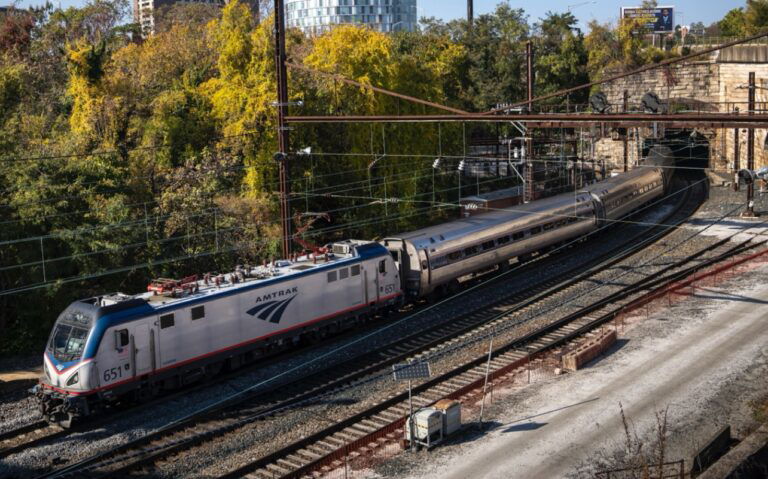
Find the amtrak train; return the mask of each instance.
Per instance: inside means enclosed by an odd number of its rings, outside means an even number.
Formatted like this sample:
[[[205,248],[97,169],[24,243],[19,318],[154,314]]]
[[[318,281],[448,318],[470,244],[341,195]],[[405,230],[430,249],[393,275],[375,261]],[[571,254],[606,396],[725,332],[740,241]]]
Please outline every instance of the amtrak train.
[[[547,248],[590,233],[609,221],[619,219],[665,193],[665,172],[659,167],[642,167],[569,193],[514,207],[508,211],[494,211],[387,238],[380,242],[351,240],[334,243],[316,252],[258,267],[240,266],[230,274],[152,281],[146,293],[131,295],[117,293],[76,301],[58,316],[44,354],[44,374],[35,390],[44,417],[65,426],[125,399],[138,400],[184,385],[294,346],[302,339],[330,335],[410,301],[453,290],[465,278],[490,269],[505,269],[513,259],[524,259]]]

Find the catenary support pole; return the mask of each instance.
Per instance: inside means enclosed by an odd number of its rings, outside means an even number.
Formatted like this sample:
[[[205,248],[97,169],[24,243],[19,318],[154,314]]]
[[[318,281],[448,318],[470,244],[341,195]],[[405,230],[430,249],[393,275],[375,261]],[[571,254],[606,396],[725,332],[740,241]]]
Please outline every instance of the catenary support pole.
[[[473,25],[473,0],[467,0],[467,16],[468,26],[470,30],[472,29]]]
[[[739,179],[738,174],[740,167],[740,130],[738,127],[734,129],[734,154],[733,171],[734,177],[733,188],[735,192],[739,192]],[[738,112],[738,108],[736,111]]]
[[[534,200],[534,155],[533,130],[528,127],[526,135],[526,155],[524,156],[525,162],[525,181],[523,195],[524,204]],[[527,72],[527,97],[528,101],[527,105],[528,113],[532,113],[534,94],[535,79],[534,74],[534,53],[532,41],[528,40],[526,44]]]
[[[482,431],[483,427],[483,419],[485,399],[487,391],[489,375],[491,359],[492,359],[493,343],[493,338],[492,336],[489,345],[488,353],[488,357],[486,365],[485,378],[483,388],[481,407],[480,411],[479,420],[479,427]]]
[[[754,127],[750,125],[747,131],[747,169],[754,172],[754,162],[755,136]],[[755,72],[749,72],[748,97],[748,115],[753,116],[756,108],[755,101],[756,93]],[[754,180],[747,185],[747,208],[741,215],[745,217],[753,217],[757,216],[754,211]]]
[[[409,378],[408,382],[409,400],[409,427],[410,451],[416,451],[416,443],[415,438],[413,409],[412,394],[412,382]]]
[[[289,199],[290,192],[289,179],[289,131],[285,120],[288,113],[288,98],[286,60],[284,0],[274,0],[275,26],[275,40],[276,44],[275,53],[277,88],[278,99],[277,106],[278,116],[277,120],[278,136],[278,148],[279,176],[280,207],[283,257],[288,259],[291,248],[291,225]]]
[[[628,165],[629,151],[628,138],[629,130],[628,128],[624,131],[623,140],[623,171],[626,172],[628,171]],[[628,108],[629,93],[628,90],[623,90],[623,113],[627,114]]]

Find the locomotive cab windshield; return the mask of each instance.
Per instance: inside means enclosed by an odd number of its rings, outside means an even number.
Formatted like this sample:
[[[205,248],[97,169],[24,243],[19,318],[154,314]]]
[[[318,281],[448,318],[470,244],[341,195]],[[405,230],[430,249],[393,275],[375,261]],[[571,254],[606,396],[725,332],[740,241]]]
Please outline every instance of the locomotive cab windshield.
[[[68,308],[57,320],[48,345],[48,352],[58,361],[63,362],[78,361],[82,356],[89,333],[92,327],[93,321],[92,316],[82,311]]]

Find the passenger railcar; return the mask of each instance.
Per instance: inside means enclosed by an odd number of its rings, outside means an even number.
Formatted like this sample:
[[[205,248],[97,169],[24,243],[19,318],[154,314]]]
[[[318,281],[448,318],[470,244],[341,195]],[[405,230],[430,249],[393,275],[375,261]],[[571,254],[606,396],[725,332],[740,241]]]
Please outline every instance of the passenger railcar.
[[[619,220],[644,204],[662,195],[665,189],[665,184],[663,170],[657,167],[640,167],[620,175],[587,186],[584,190],[592,195],[600,210],[601,220],[607,219],[613,221]]]
[[[162,389],[171,389],[198,379],[205,374],[215,374],[224,366],[234,367],[292,344],[306,334],[335,332],[384,308],[394,308],[402,302],[399,274],[393,260],[384,247],[374,242],[348,241],[333,244],[328,254],[302,256],[295,261],[279,261],[270,267],[242,268],[231,274],[168,285],[168,294],[157,294],[159,284],[149,285],[155,291],[133,296],[114,294],[74,302],[58,317],[44,355],[44,376],[37,389],[43,415],[66,426],[74,419],[88,415],[105,405],[127,396],[148,397]]]
[[[607,220],[614,221],[620,219],[646,203],[661,196],[665,190],[664,173],[660,168],[641,167],[624,174],[593,184],[575,193],[567,193],[500,211],[490,212],[387,238],[383,242],[399,266],[403,290],[410,297],[420,297],[455,288],[461,279],[475,273],[497,267],[505,269],[513,258],[522,258],[551,246],[585,235],[603,225]]]
[[[595,230],[595,206],[589,194],[578,193],[567,195],[561,195],[514,207],[506,211],[495,211],[466,218],[384,239],[383,244],[387,247],[400,268],[403,289],[412,297],[423,297],[439,290],[455,286],[458,279],[466,275],[497,266],[506,267],[510,259],[528,254],[558,243],[567,238],[583,235]]]

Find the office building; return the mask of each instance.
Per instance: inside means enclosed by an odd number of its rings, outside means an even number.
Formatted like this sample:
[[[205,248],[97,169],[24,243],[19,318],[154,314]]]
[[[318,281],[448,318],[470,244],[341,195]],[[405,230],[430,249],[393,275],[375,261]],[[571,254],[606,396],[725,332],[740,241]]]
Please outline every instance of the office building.
[[[316,35],[327,31],[337,25],[351,24],[368,26],[377,31],[383,32],[404,31],[414,31],[417,26],[417,11],[416,0],[286,0],[285,4],[286,14],[286,27],[291,28],[298,28],[310,35]]]

